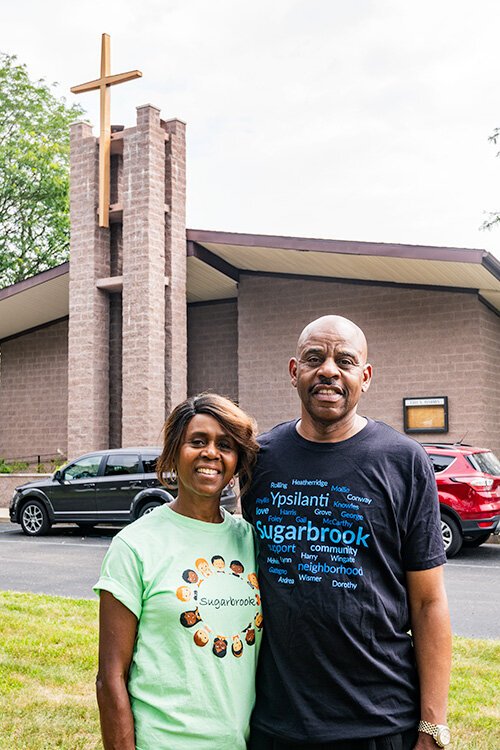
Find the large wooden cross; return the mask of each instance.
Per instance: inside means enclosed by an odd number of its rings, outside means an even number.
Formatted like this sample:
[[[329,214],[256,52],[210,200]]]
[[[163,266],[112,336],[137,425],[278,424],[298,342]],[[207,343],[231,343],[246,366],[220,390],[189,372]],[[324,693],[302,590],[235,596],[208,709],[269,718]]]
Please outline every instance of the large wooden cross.
[[[136,70],[110,76],[110,36],[102,33],[100,78],[86,83],[75,86],[70,89],[72,93],[81,93],[94,90],[100,90],[100,130],[99,153],[99,227],[109,227],[110,183],[110,153],[111,135],[110,112],[110,86],[143,76],[141,72]]]

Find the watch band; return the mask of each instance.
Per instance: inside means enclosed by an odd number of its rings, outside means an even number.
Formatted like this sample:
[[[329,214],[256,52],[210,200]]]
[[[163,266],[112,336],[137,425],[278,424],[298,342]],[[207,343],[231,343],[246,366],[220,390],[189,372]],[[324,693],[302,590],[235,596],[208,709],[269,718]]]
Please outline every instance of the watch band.
[[[431,735],[438,746],[442,748],[446,747],[450,741],[450,729],[445,725],[440,725],[421,720],[418,726],[418,731]]]

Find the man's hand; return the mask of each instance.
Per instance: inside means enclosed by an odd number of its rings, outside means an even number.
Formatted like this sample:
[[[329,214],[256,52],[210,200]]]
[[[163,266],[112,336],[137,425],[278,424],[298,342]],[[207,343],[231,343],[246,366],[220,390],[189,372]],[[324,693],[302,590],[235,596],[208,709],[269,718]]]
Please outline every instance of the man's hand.
[[[439,747],[434,740],[432,736],[421,732],[419,732],[417,741],[414,746],[414,750],[439,750]]]

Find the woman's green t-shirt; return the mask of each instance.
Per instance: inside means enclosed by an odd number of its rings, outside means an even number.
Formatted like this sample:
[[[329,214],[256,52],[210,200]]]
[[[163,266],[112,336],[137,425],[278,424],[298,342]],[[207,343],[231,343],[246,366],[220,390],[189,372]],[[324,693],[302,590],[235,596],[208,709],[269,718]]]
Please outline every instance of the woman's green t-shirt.
[[[130,669],[128,687],[134,718],[137,750],[245,750],[249,729],[249,721],[254,702],[254,683],[262,620],[255,560],[253,530],[249,524],[224,512],[224,521],[217,525],[182,516],[165,505],[125,528],[115,537],[105,557],[95,591],[107,590],[138,617],[137,637]]]

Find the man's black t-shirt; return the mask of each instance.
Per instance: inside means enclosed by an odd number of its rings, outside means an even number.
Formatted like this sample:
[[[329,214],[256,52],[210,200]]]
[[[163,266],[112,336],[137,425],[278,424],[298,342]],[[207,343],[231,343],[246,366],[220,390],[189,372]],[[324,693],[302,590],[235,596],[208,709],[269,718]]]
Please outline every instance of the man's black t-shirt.
[[[414,727],[419,718],[419,688],[411,639],[408,600],[405,581],[406,571],[425,570],[445,563],[440,527],[436,485],[432,466],[420,445],[383,423],[370,420],[356,436],[339,443],[317,443],[306,440],[296,432],[296,422],[283,423],[258,439],[261,447],[251,487],[243,499],[243,515],[255,525],[259,546],[259,570],[265,626],[257,682],[257,698],[252,724],[275,737],[314,742],[371,737],[398,732]]]

